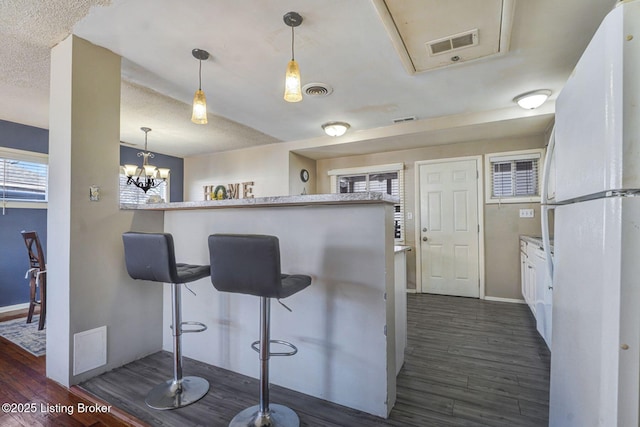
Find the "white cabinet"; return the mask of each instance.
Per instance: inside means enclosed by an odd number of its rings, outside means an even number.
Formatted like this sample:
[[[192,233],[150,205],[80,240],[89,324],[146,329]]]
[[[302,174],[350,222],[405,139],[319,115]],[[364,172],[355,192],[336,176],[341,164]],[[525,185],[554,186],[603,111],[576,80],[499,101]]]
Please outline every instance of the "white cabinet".
[[[535,313],[537,329],[540,334],[544,339],[550,349],[551,347],[551,337],[552,295],[551,278],[549,274],[545,253],[541,248],[535,248],[533,256],[533,269],[535,272]]]
[[[545,255],[540,240],[536,238],[526,237],[522,237],[520,241],[521,285],[523,298],[531,310],[536,320],[536,326],[538,331],[545,341],[548,347],[551,348],[552,300],[552,293],[551,278],[549,273]]]
[[[525,301],[535,316],[536,310],[536,306],[535,302],[536,298],[536,272],[532,257],[530,253],[531,250],[530,245],[527,241],[521,240],[521,249],[520,253],[521,257],[521,280],[522,294]]]
[[[406,263],[406,252],[412,249],[407,246],[395,246],[394,266],[395,274],[395,305],[396,347],[396,374],[397,376],[404,362],[404,357],[407,341],[407,286]]]

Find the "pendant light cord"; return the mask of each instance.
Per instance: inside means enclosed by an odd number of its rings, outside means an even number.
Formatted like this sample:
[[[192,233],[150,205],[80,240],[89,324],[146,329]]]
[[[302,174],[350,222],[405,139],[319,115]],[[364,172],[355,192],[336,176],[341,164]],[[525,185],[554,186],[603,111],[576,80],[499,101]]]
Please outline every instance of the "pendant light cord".
[[[201,90],[201,72],[202,60],[199,60],[199,90]]]
[[[292,34],[292,41],[291,45],[292,55],[292,61],[295,60],[294,57],[294,26],[291,26]]]

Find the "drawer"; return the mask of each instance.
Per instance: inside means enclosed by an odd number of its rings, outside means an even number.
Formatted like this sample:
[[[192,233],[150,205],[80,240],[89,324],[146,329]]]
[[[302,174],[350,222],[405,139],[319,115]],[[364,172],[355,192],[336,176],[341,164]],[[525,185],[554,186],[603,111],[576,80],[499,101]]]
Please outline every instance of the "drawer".
[[[520,251],[526,254],[527,250],[527,242],[521,239],[520,242]]]

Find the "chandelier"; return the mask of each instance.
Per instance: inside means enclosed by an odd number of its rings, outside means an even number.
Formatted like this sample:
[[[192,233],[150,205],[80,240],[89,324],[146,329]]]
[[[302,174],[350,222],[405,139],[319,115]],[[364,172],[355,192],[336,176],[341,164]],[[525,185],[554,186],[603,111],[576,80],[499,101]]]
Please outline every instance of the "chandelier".
[[[155,158],[154,154],[148,151],[147,146],[147,134],[153,129],[146,127],[141,127],[141,129],[145,134],[145,140],[144,151],[137,153],[137,156],[143,158],[142,167],[138,167],[137,165],[127,164],[124,165],[125,173],[127,177],[127,185],[132,184],[146,192],[152,188],[157,187],[168,178],[170,169],[166,168],[158,168],[148,163],[148,158]]]

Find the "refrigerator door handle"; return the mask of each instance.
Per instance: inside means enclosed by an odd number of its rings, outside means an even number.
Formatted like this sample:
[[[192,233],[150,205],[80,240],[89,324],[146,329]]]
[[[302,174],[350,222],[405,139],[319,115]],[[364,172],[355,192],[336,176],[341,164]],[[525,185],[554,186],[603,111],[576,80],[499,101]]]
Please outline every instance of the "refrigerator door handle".
[[[549,211],[555,207],[550,205],[548,199],[548,184],[549,180],[551,159],[554,154],[555,144],[555,124],[554,124],[547,147],[547,149],[543,166],[543,173],[541,191],[541,223],[543,247],[551,282],[549,289],[553,289],[553,272],[554,268],[550,245],[549,226]]]
[[[549,211],[554,208],[551,206],[546,206],[542,205],[541,210],[542,237],[544,253],[551,282],[548,288],[553,290],[553,278],[554,262],[552,258],[550,243],[549,228]]]

